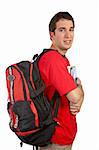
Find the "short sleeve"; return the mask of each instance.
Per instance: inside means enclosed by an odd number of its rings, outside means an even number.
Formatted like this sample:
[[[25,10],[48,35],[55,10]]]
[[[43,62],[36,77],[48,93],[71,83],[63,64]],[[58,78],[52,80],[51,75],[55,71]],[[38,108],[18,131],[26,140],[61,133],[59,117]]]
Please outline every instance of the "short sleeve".
[[[75,83],[73,78],[68,71],[67,67],[66,60],[65,61],[61,59],[53,59],[50,61],[49,70],[49,81],[55,88],[59,92],[60,96],[62,96],[66,94],[72,90],[76,88],[77,88],[77,87],[76,83]]]

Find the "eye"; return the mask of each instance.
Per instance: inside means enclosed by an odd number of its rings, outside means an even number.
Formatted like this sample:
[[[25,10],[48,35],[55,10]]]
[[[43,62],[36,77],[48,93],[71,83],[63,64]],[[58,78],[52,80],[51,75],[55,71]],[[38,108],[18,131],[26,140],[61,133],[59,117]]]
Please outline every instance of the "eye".
[[[70,31],[74,31],[74,28],[70,28]]]
[[[60,32],[64,32],[66,30],[64,28],[60,28],[59,30]]]

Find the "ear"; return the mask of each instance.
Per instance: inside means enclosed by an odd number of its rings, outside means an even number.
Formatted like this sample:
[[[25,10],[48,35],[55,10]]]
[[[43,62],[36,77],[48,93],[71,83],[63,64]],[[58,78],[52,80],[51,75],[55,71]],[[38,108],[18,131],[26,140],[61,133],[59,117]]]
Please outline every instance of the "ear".
[[[54,32],[49,32],[50,36],[50,39],[53,40],[54,34]]]

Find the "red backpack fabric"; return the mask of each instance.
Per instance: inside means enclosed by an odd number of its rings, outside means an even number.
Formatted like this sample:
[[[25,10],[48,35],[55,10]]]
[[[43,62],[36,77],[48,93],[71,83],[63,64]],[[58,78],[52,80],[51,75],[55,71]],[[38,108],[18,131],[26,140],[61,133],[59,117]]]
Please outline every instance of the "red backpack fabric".
[[[36,146],[40,146],[40,147],[48,145],[53,134],[55,130],[57,123],[55,120],[56,116],[57,118],[58,107],[59,105],[58,94],[54,94],[52,102],[50,103],[44,93],[45,85],[42,79],[41,78],[38,66],[38,62],[41,56],[44,52],[39,56],[35,56],[38,57],[32,63],[28,61],[22,61],[18,63],[14,64],[10,66],[6,69],[6,79],[8,94],[8,111],[10,118],[10,122],[9,124],[11,129],[18,137],[22,142]],[[56,106],[54,113],[52,113],[54,105],[55,106]],[[56,101],[57,98],[57,103]]]

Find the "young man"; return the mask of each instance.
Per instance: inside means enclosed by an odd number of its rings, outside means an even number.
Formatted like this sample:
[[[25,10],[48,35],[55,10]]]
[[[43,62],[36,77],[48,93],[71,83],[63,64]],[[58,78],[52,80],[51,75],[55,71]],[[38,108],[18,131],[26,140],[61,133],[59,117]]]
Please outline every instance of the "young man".
[[[55,91],[59,91],[58,92],[60,96],[60,105],[59,107],[57,119],[59,124],[56,127],[55,131],[51,139],[52,144],[51,144],[46,147],[40,148],[42,150],[71,150],[74,139],[76,135],[77,129],[76,119],[76,115],[80,110],[83,101],[84,95],[84,93],[80,81],[78,85],[78,79],[76,83],[74,79],[68,70],[68,66],[70,66],[69,62],[65,55],[67,51],[71,46],[73,41],[74,33],[74,27],[75,27],[73,18],[72,17],[68,12],[59,12],[52,18],[49,24],[49,28],[50,38],[52,42],[49,52],[45,53],[41,58],[39,62],[39,67],[42,78],[46,84],[46,88],[45,92],[49,99],[50,101]]]

